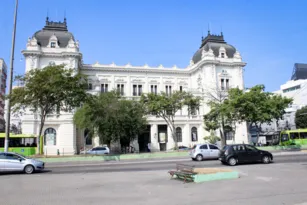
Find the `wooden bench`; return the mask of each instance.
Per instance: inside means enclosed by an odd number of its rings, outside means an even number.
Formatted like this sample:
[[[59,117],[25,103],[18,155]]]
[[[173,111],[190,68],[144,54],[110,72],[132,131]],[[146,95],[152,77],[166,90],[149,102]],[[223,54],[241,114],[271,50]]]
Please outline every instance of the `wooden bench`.
[[[174,175],[178,178],[182,179],[184,180],[184,184],[187,180],[192,181],[193,181],[193,176],[197,173],[195,172],[194,171],[194,166],[187,165],[181,164],[176,164],[176,170],[174,171],[170,171],[168,172],[171,176],[172,179]]]

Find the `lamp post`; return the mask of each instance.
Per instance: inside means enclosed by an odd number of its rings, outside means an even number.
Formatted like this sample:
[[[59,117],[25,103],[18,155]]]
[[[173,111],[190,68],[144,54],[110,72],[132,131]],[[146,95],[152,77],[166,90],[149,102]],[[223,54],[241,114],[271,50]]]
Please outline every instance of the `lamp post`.
[[[17,16],[18,4],[18,0],[16,0],[15,6],[14,21],[13,31],[12,38],[11,59],[10,57],[10,69],[9,86],[8,93],[10,96],[12,89],[13,74],[14,56],[15,45],[16,27]],[[7,152],[8,152],[9,145],[10,127],[10,122],[11,108],[10,99],[8,99],[7,102],[7,110],[6,121],[5,138],[5,142],[4,151]]]

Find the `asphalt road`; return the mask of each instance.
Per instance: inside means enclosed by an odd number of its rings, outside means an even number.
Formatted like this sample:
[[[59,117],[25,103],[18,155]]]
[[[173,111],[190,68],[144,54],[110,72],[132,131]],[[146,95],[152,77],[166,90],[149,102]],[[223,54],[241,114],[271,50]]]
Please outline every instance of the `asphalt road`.
[[[72,164],[62,163],[58,164],[54,163],[47,164],[44,174],[61,174],[82,173],[121,172],[149,171],[167,170],[171,170],[175,168],[177,163],[179,163],[187,165],[191,165],[197,167],[226,167],[217,160],[208,160],[200,162],[194,161],[188,158],[172,158],[170,159],[161,159],[130,161],[106,162],[90,162],[76,163]],[[298,163],[307,164],[307,155],[287,155],[283,156],[275,156],[273,164],[292,163]],[[238,166],[244,166],[243,164]]]

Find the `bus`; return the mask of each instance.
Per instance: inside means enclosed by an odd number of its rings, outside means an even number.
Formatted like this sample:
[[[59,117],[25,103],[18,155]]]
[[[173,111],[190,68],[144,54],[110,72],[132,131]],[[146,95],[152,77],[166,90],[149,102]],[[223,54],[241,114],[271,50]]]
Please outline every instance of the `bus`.
[[[280,145],[307,145],[307,128],[305,129],[289,130],[285,130],[280,132]]]
[[[25,156],[29,156],[34,155],[36,154],[37,146],[37,137],[36,137],[33,135],[20,134],[16,134],[10,133],[9,147],[9,151],[21,154]],[[0,152],[3,152],[4,150],[5,133],[0,133]]]

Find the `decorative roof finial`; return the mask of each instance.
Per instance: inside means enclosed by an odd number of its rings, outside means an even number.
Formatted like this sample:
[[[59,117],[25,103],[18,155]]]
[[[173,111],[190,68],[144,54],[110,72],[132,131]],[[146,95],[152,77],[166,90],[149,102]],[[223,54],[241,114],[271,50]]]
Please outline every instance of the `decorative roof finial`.
[[[46,25],[48,21],[49,23],[49,10],[47,10],[46,23]]]
[[[221,25],[221,36],[223,36],[223,30]]]
[[[64,10],[64,22],[65,24],[67,19],[66,18],[66,10]]]
[[[210,35],[210,23],[208,23],[208,35]]]

